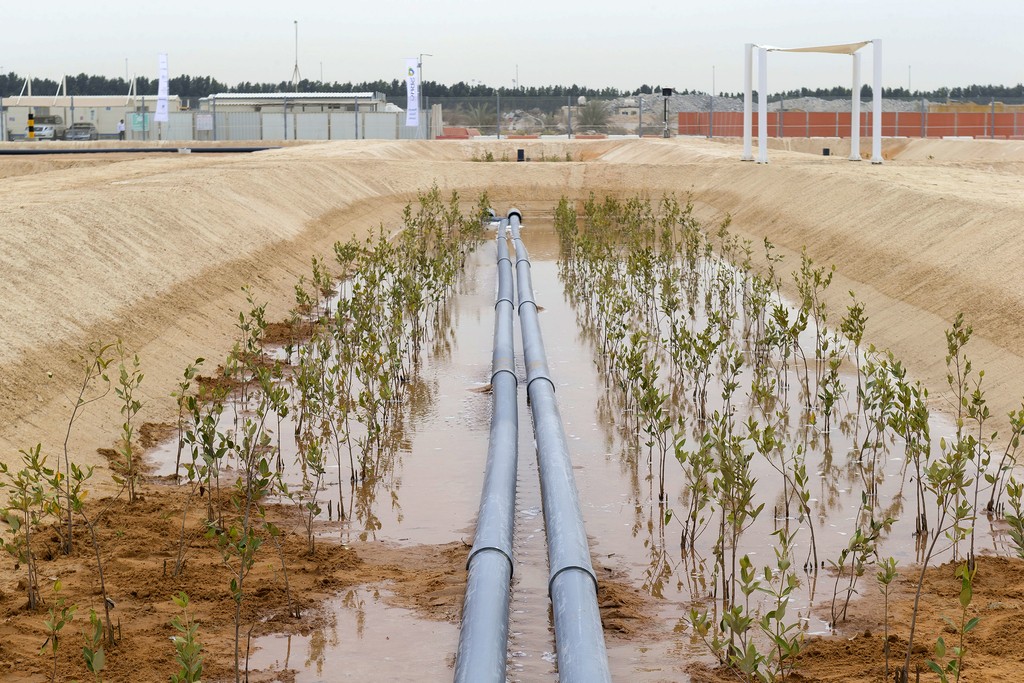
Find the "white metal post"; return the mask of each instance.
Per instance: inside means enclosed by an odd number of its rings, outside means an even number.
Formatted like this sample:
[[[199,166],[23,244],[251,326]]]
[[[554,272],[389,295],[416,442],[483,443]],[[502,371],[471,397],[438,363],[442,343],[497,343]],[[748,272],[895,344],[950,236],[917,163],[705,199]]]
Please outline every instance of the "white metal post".
[[[747,43],[744,49],[744,107],[743,130],[743,152],[741,158],[744,161],[753,161],[752,149],[752,72],[753,44]]]
[[[767,119],[767,49],[761,46],[758,51],[759,83],[759,105],[758,113],[759,129],[758,138],[759,150],[757,163],[768,163],[767,146],[767,130],[768,126]]]
[[[854,161],[858,161],[862,160],[860,149],[860,120],[861,56],[859,52],[852,53],[852,80],[850,150],[849,160]]]
[[[882,41],[874,38],[873,43],[874,50],[873,59],[873,69],[874,73],[873,84],[873,106],[872,153],[871,164],[881,164],[883,160],[881,150],[882,114]]]

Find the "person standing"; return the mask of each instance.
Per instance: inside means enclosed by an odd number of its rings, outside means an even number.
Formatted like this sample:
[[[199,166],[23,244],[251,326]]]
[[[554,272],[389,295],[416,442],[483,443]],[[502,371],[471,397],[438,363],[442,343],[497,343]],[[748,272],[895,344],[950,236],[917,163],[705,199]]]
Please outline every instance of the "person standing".
[[[117,128],[119,140],[125,140],[125,126],[124,119],[121,119],[118,124]]]

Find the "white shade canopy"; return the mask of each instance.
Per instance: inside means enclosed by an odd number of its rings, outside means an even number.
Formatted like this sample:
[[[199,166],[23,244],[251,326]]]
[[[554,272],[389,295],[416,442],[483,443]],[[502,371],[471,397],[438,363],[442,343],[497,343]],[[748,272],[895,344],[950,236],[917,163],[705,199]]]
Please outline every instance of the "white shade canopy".
[[[808,52],[851,55],[872,42],[873,41],[862,41],[853,43],[831,45],[807,47],[800,47],[790,48],[770,46],[761,46],[769,51],[780,52]]]

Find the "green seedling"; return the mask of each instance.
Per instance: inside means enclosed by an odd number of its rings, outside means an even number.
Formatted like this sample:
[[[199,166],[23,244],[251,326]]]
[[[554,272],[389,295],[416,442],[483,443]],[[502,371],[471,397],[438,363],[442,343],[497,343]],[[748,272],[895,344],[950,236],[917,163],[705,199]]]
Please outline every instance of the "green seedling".
[[[968,620],[967,613],[973,597],[973,582],[976,570],[969,567],[966,562],[958,566],[955,577],[960,580],[961,586],[959,601],[961,610],[959,623],[955,624],[950,620],[946,620],[950,629],[954,631],[958,639],[958,644],[948,648],[943,637],[939,637],[934,648],[935,658],[927,662],[929,668],[938,675],[942,683],[953,681],[960,682],[966,650],[966,637],[979,623],[981,618],[975,617]]]
[[[898,575],[897,568],[897,560],[892,557],[878,559],[877,565],[876,580],[884,599],[884,643],[883,647],[885,660],[885,680],[890,681],[890,654],[889,631],[889,600],[893,582]]]
[[[25,572],[28,610],[35,610],[42,602],[39,585],[37,562],[33,548],[33,537],[47,515],[59,512],[57,501],[60,490],[49,485],[55,472],[46,467],[46,456],[41,455],[41,445],[37,444],[34,448],[20,450],[23,468],[12,472],[5,463],[0,462],[0,488],[7,488],[7,506],[2,511],[2,517],[7,526],[8,539],[0,539],[0,546],[15,559],[15,569],[24,566]]]
[[[85,642],[83,649],[83,657],[88,671],[93,674],[94,680],[98,683],[102,680],[101,673],[106,665],[106,656],[104,646],[104,625],[95,610],[90,609],[89,626],[83,634]]]
[[[53,667],[50,680],[55,682],[58,670],[58,651],[62,636],[62,630],[73,620],[77,605],[66,605],[66,598],[58,596],[62,588],[62,583],[58,580],[54,582],[53,589],[55,600],[54,605],[49,609],[47,617],[44,621],[44,631],[47,637],[40,649],[40,654],[45,654],[48,649],[53,659]]]
[[[93,342],[89,346],[87,352],[78,359],[76,366],[81,373],[81,379],[68,422],[63,443],[64,469],[57,472],[59,477],[63,477],[67,488],[64,492],[63,506],[66,524],[62,546],[64,554],[71,554],[73,547],[73,521],[74,517],[71,500],[70,479],[67,475],[71,472],[70,447],[71,435],[75,424],[81,416],[84,409],[90,404],[100,400],[108,394],[110,389],[110,382],[106,369],[113,360],[107,356],[114,344],[110,343]]]
[[[172,597],[172,601],[181,611],[181,615],[175,615],[172,619],[172,625],[177,633],[171,639],[175,649],[175,662],[179,668],[176,673],[171,674],[170,679],[171,683],[198,683],[202,680],[203,662],[202,645],[198,638],[198,626],[195,622],[194,617],[189,611],[189,597],[184,591],[180,591]]]
[[[140,362],[137,354],[132,356],[129,365],[124,347],[119,340],[116,346],[116,354],[120,360],[118,381],[114,392],[121,403],[120,409],[123,420],[120,442],[116,450],[120,458],[115,467],[114,482],[122,485],[127,490],[129,504],[136,501],[139,476],[138,454],[133,443],[134,435],[134,427],[133,420],[144,405],[135,397],[145,376],[140,370]]]

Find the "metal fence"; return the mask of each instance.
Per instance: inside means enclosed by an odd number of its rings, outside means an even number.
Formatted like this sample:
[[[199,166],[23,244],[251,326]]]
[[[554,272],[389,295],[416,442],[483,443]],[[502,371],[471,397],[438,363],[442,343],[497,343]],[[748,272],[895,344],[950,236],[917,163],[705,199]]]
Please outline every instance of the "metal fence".
[[[421,112],[419,128],[405,126],[405,111],[363,112],[285,112],[269,113],[246,111],[186,111],[169,113],[167,122],[154,122],[152,112],[137,111],[127,106],[105,108],[95,120],[101,139],[118,139],[117,125],[121,119],[125,122],[125,139],[131,141],[278,141],[285,140],[424,139],[431,131],[431,113]],[[0,139],[15,141],[24,140],[29,107],[5,106],[0,121]],[[65,122],[72,120],[73,113],[64,107],[49,107],[46,113],[61,116]]]
[[[514,138],[550,136],[568,136],[584,138],[592,136],[662,134],[664,126],[660,98],[646,96],[643,105],[643,118],[641,123],[639,102],[638,98],[598,99],[582,98],[573,96],[535,97],[502,96],[496,95],[491,97],[427,98],[431,105],[441,105],[444,132],[439,137],[458,138],[466,135],[497,136]],[[670,129],[674,132],[676,124],[669,116]],[[657,99],[657,110],[653,105]]]

